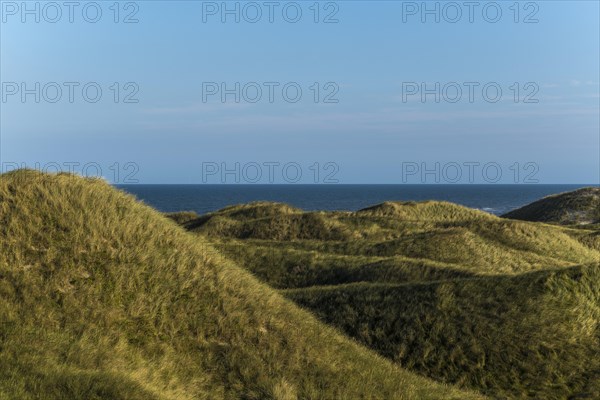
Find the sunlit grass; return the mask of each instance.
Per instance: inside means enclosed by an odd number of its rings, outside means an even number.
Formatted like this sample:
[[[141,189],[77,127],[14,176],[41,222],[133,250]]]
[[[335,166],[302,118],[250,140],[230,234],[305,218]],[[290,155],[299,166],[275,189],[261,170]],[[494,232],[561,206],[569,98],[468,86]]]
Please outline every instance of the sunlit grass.
[[[404,370],[325,325],[217,252],[204,239],[191,235],[159,213],[101,181],[84,179],[64,174],[46,175],[31,171],[19,171],[0,176],[0,399],[314,399],[479,398],[479,395],[455,389]]]

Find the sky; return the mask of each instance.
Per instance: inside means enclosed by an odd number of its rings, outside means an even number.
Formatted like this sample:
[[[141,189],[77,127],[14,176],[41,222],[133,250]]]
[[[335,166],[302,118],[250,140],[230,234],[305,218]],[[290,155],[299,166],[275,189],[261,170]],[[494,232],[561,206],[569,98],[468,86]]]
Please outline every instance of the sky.
[[[1,2],[0,59],[0,164],[5,172],[18,166],[101,176],[115,183],[540,183],[600,184],[600,10],[598,1],[401,2],[395,1],[202,2],[191,1]]]

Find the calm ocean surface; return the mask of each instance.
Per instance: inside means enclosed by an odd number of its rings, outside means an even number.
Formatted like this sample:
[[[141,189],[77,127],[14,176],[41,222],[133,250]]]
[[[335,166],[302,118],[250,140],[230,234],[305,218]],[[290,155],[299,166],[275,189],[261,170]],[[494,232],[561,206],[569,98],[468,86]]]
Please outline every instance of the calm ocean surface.
[[[117,185],[117,187],[132,194],[149,205],[163,212],[194,211],[201,214],[217,210],[230,205],[262,200],[287,203],[305,210],[344,210],[353,211],[385,201],[402,200],[402,201],[443,200],[486,211],[498,215],[519,207],[548,195],[572,190],[589,185],[403,185],[207,185]]]

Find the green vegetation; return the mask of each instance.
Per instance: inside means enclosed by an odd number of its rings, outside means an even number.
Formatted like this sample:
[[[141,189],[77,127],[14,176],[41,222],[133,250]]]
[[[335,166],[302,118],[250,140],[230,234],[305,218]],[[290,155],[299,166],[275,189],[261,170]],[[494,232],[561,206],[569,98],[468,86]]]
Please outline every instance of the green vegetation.
[[[549,196],[513,211],[506,214],[502,217],[528,221],[533,221],[562,224],[600,224],[600,187],[587,187],[571,192],[563,193]]]
[[[600,398],[600,230],[595,226],[562,226],[505,219],[448,203],[447,202],[388,202],[356,212],[304,212],[286,205],[261,202],[232,207],[186,220],[185,227],[211,243],[225,255],[323,320],[403,367],[440,381],[479,391],[494,398]]]
[[[191,235],[157,212],[98,180],[83,179],[64,174],[48,175],[30,171],[17,171],[0,176],[0,399],[212,399],[391,399],[395,398],[438,399],[447,398],[464,399],[481,397],[408,372],[338,333],[220,255],[203,237]],[[287,213],[308,226],[288,228],[279,238],[311,236],[313,221],[323,230],[317,233],[328,238],[343,238],[348,225],[319,214],[303,217],[298,212],[278,205],[270,217],[270,206],[263,211],[249,207],[255,218],[279,218]],[[258,235],[264,227],[236,230],[246,212],[236,215],[236,208],[226,211],[226,218],[196,221],[199,226]],[[582,252],[563,263],[569,264],[592,255]],[[193,227],[193,215],[178,220]],[[434,271],[437,263],[426,264]],[[573,240],[570,246],[583,246]],[[557,240],[568,240],[567,234]]]
[[[448,203],[431,201],[420,203],[386,203],[356,212],[305,212],[280,204],[259,203],[230,207],[186,222],[187,229],[202,234],[230,254],[239,252],[238,261],[255,273],[264,268],[269,257],[284,258],[291,262],[301,261],[302,267],[307,267],[306,257],[316,260],[316,273],[336,266],[322,257],[345,256],[342,265],[363,266],[369,262],[385,261],[404,268],[418,268],[424,264],[446,275],[448,268],[467,274],[514,274],[549,268],[564,267],[600,261],[600,252],[596,249],[597,231],[530,223],[499,218],[483,212]],[[278,262],[269,262],[268,268],[282,269],[287,267]],[[264,281],[273,284],[270,279],[259,274]],[[261,262],[256,262],[256,257],[262,258]],[[171,218],[177,218],[177,214],[171,214]]]
[[[518,276],[450,280],[416,284],[355,284],[290,290],[283,292],[299,304],[313,310],[318,316],[403,366],[440,380],[478,389],[492,397],[509,398],[527,397],[549,399],[563,399],[575,395],[585,398],[600,398],[600,332],[598,328],[600,317],[600,265],[595,265],[551,271],[539,271]]]

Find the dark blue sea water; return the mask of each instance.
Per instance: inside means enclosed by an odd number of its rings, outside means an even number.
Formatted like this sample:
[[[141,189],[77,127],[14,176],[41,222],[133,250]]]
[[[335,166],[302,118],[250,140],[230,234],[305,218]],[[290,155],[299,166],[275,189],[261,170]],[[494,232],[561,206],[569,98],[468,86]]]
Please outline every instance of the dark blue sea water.
[[[402,201],[443,200],[486,211],[498,215],[519,207],[548,195],[577,189],[587,185],[395,185],[207,185],[118,185],[119,188],[131,193],[147,204],[163,212],[194,211],[201,214],[221,209],[225,206],[261,200],[287,203],[305,210],[344,210],[353,211],[385,201],[402,200]]]

